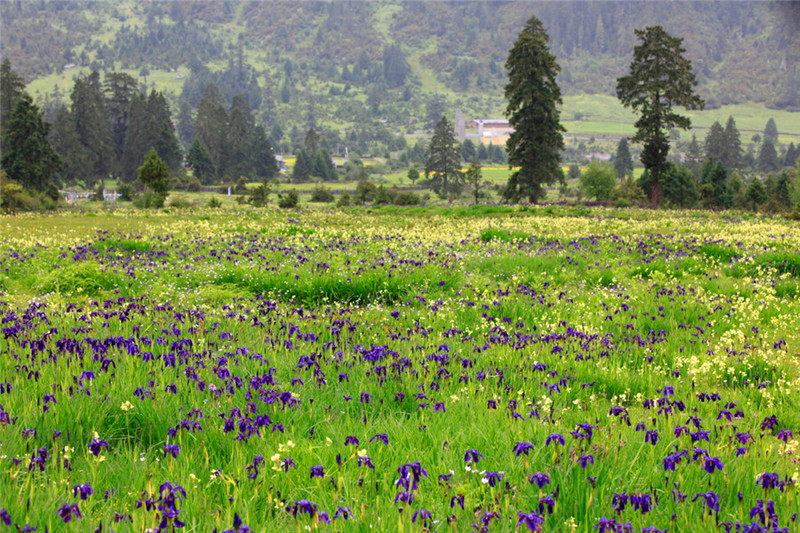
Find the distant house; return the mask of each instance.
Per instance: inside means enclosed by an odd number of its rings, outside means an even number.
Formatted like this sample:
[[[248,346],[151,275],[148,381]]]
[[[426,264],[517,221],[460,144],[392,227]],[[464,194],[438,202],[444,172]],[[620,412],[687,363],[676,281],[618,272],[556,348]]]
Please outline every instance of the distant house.
[[[480,142],[484,144],[501,144],[505,143],[509,135],[514,131],[508,120],[500,119],[474,119],[467,123],[467,127],[477,128],[477,135]]]
[[[286,172],[288,168],[287,164],[281,155],[276,155],[275,158],[278,165],[278,168],[280,172]]]
[[[611,161],[612,157],[612,154],[608,153],[597,152],[587,154],[587,159],[592,160],[607,161]]]
[[[66,70],[74,69],[76,66],[77,65],[73,63],[69,63],[64,65],[63,69]]]

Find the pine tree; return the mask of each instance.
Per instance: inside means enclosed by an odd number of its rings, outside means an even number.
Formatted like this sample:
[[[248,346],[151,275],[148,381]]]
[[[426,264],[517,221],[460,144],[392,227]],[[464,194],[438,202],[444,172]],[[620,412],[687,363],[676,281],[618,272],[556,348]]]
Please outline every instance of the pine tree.
[[[242,94],[237,94],[233,99],[228,119],[226,138],[227,149],[223,158],[222,174],[234,177],[252,175],[252,158],[250,153],[252,134],[255,124],[251,109]]]
[[[55,151],[61,156],[62,166],[60,173],[61,180],[66,184],[73,185],[80,179],[84,177],[85,170],[89,164],[90,156],[87,149],[80,143],[71,114],[67,107],[62,104],[58,110],[48,136]]]
[[[614,160],[614,166],[617,178],[621,180],[628,176],[632,175],[633,171],[633,161],[626,138],[623,137],[619,142]]]
[[[43,115],[26,92],[18,97],[3,134],[7,148],[3,153],[0,163],[10,179],[18,182],[23,188],[40,193],[44,193],[54,199],[58,198],[58,191],[53,181],[53,177],[61,168],[61,160],[47,139],[49,125],[43,121]]]
[[[765,137],[763,141],[757,157],[756,165],[758,170],[764,172],[771,172],[776,171],[780,168],[780,164],[775,146],[773,141]]]
[[[729,116],[724,132],[726,149],[722,162],[725,167],[732,170],[741,168],[743,153],[740,136],[733,117]]]
[[[707,195],[704,200],[707,208],[724,209],[730,208],[733,204],[733,193],[728,184],[728,171],[720,161],[715,162],[709,159],[704,165],[701,180],[707,192]]]
[[[174,171],[180,168],[183,158],[183,153],[172,122],[169,106],[166,99],[162,93],[153,90],[148,98],[146,107],[147,113],[147,118],[145,132],[145,144],[150,148],[154,148],[169,170]]]
[[[667,167],[667,157],[669,150],[669,142],[666,132],[673,128],[689,129],[691,120],[674,112],[672,107],[676,105],[691,109],[703,109],[704,101],[693,92],[697,82],[691,68],[691,62],[684,57],[685,50],[682,46],[682,39],[671,37],[660,25],[634,31],[642,43],[635,47],[629,75],[617,78],[617,96],[625,107],[629,107],[641,115],[634,126],[638,129],[633,141],[643,142],[642,162],[651,174],[651,204],[657,208],[659,200],[659,183]]]
[[[146,144],[147,111],[145,98],[138,92],[132,97],[128,113],[128,122],[125,135],[122,159],[120,165],[121,181],[128,183],[132,183],[137,179],[139,166],[144,159],[149,148]]]
[[[384,79],[389,89],[394,89],[400,87],[405,84],[406,78],[411,72],[410,66],[408,64],[402,51],[398,45],[394,44],[384,48],[383,55],[383,69]]]
[[[722,162],[726,157],[727,146],[727,141],[723,127],[717,120],[711,126],[705,138],[705,153],[707,158],[717,162]]]
[[[84,171],[88,186],[93,188],[96,181],[100,181],[103,186],[112,171],[113,153],[111,132],[98,72],[94,71],[88,76],[76,79],[72,93],[72,116],[75,123],[75,129],[81,144],[86,150],[89,158],[87,166]]]
[[[667,171],[664,176],[663,189],[663,198],[669,202],[673,207],[688,208],[694,207],[698,200],[698,194],[696,180],[690,169],[682,165],[671,163]]]
[[[192,166],[194,176],[198,178],[205,186],[213,183],[217,180],[217,173],[210,155],[199,139],[194,139],[187,154],[187,163]]]
[[[114,153],[114,159],[112,163],[112,170],[115,175],[121,175],[121,163],[123,156],[125,136],[129,118],[130,104],[134,95],[138,94],[138,84],[133,77],[125,73],[113,72],[106,74],[103,86],[103,91],[111,132],[111,142]]]
[[[292,180],[296,183],[301,183],[309,181],[313,171],[313,163],[309,154],[303,149],[299,149],[296,155],[296,159],[292,174]]]
[[[747,189],[745,195],[745,199],[752,204],[752,208],[754,212],[757,210],[757,206],[765,202],[768,198],[764,185],[758,177],[754,177]]]
[[[560,165],[564,129],[560,122],[558,105],[562,103],[560,89],[556,81],[560,68],[548,47],[549,38],[540,20],[535,17],[530,17],[509,53],[506,63],[508,82],[504,90],[508,103],[505,113],[514,129],[506,144],[509,166],[521,168],[512,172],[504,192],[504,198],[515,203],[525,197],[533,204],[544,196],[543,185],[553,183],[563,177]]]
[[[444,114],[436,125],[428,150],[425,168],[425,174],[432,189],[438,194],[456,194],[460,192],[463,180],[463,175],[460,170],[461,166],[459,146],[452,125]]]
[[[700,176],[700,172],[704,158],[703,151],[696,139],[696,135],[693,133],[692,138],[686,150],[686,166],[690,169],[696,180],[699,180]]]
[[[11,65],[9,59],[5,58],[0,66],[0,153],[4,153],[8,150],[5,144],[5,133],[18,99],[25,94],[25,84],[23,78],[19,75],[11,70]]]
[[[228,115],[225,109],[223,97],[216,85],[208,84],[203,97],[199,102],[195,124],[195,136],[207,149],[220,177],[224,177],[223,168],[223,158],[227,147],[226,136],[228,121]]]
[[[269,140],[263,126],[257,125],[253,130],[251,137],[249,155],[251,160],[252,170],[255,177],[259,177],[267,180],[271,179],[277,175],[279,171],[278,165],[272,145]]]
[[[166,164],[159,157],[155,149],[151,149],[148,153],[144,162],[138,169],[138,178],[140,182],[150,189],[160,197],[165,198],[169,191],[169,171]]]
[[[773,118],[769,118],[764,130],[763,135],[764,139],[772,141],[777,143],[778,137],[778,130],[775,122]]]

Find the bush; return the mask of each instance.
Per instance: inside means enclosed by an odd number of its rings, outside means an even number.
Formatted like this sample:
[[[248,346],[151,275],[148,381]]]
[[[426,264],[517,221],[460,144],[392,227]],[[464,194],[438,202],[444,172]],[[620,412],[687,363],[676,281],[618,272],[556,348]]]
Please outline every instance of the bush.
[[[133,201],[134,205],[139,208],[160,208],[164,206],[165,198],[152,190],[147,190]]]
[[[351,205],[351,197],[349,193],[348,192],[344,192],[339,198],[337,202],[337,207],[347,207]]]
[[[117,192],[121,195],[121,200],[128,201],[133,201],[136,196],[136,191],[133,185],[129,183],[120,183],[117,188]]]
[[[313,202],[326,203],[334,201],[335,197],[328,189],[318,184],[313,191],[311,197],[310,201]]]
[[[406,192],[399,192],[395,197],[393,201],[394,205],[420,205],[420,200],[419,196],[412,191]]]
[[[0,180],[0,192],[0,211],[4,212],[52,210],[58,206],[58,202],[47,195],[33,192],[23,188],[18,182],[8,179],[3,170]]]
[[[284,209],[291,208],[295,208],[299,201],[299,197],[297,191],[291,190],[285,195],[279,195],[279,207]]]
[[[207,205],[210,208],[218,208],[222,206],[222,202],[213,196],[208,202]]]
[[[271,190],[268,184],[264,182],[254,189],[252,191],[248,198],[248,200],[253,206],[258,207],[263,207],[267,205],[269,197]]]
[[[182,208],[188,208],[193,206],[192,202],[184,197],[176,196],[170,200],[169,205],[171,207],[184,209]]]
[[[241,176],[237,181],[233,191],[235,195],[236,194],[247,194],[248,190],[246,185],[249,183],[249,179],[245,176]]]

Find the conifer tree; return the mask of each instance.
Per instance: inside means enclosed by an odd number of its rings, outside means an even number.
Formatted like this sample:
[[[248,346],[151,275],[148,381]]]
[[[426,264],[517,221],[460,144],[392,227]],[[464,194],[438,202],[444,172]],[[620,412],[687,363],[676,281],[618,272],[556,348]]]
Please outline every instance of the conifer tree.
[[[428,150],[425,168],[425,174],[432,189],[438,194],[459,194],[463,181],[463,175],[460,170],[461,166],[459,146],[452,125],[444,114],[436,125]]]
[[[618,144],[614,162],[614,166],[617,178],[621,180],[633,173],[633,161],[626,138],[623,137]]]
[[[634,141],[643,142],[642,162],[651,174],[651,203],[654,208],[658,206],[660,180],[667,167],[667,158],[669,147],[668,131],[672,128],[688,129],[691,125],[690,119],[674,112],[672,107],[676,105],[691,109],[703,108],[705,102],[693,92],[697,82],[691,68],[691,62],[684,56],[685,50],[682,46],[682,39],[670,36],[660,25],[634,31],[642,43],[634,48],[634,58],[630,67],[630,74],[617,79],[617,96],[625,107],[630,107],[640,116],[635,125],[637,129]]]
[[[560,88],[556,81],[560,68],[548,47],[549,38],[540,20],[532,16],[527,22],[512,48],[506,62],[508,82],[505,88],[505,96],[508,102],[505,113],[514,129],[506,144],[509,167],[520,167],[513,171],[504,190],[505,199],[516,203],[524,197],[533,204],[545,195],[542,186],[563,178],[560,164],[564,129],[560,122],[558,105],[562,104]]]

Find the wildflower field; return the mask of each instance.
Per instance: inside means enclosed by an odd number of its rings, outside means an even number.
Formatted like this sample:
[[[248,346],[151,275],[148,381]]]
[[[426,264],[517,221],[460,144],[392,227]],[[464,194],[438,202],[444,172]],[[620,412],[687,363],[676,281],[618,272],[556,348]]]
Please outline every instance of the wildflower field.
[[[3,218],[0,254],[0,531],[327,531],[758,532],[799,531],[800,333],[800,226],[779,218],[687,212],[508,208],[279,211],[239,208],[227,210],[74,213]]]

